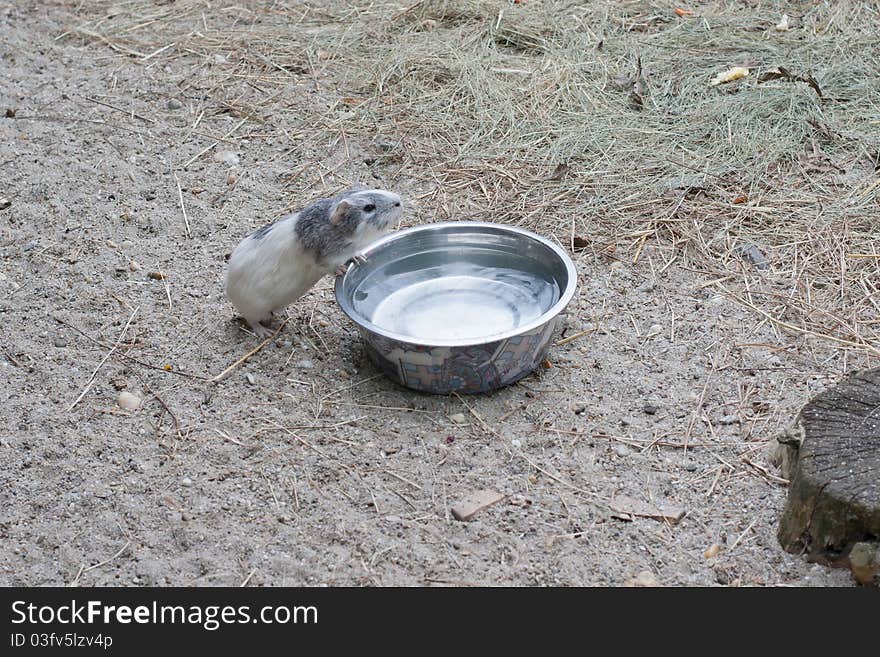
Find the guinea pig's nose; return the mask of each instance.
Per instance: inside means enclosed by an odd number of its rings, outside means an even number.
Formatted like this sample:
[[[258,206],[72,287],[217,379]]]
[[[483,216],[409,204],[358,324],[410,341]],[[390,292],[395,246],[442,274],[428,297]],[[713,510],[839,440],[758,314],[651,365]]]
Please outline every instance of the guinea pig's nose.
[[[394,203],[394,207],[399,207],[401,206],[401,202],[399,201]]]

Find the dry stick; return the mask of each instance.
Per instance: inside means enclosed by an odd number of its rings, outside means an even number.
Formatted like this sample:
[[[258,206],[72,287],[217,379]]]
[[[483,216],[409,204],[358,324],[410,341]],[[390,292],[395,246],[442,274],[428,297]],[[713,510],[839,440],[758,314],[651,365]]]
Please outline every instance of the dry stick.
[[[118,347],[123,339],[126,332],[139,308],[139,305],[132,313],[122,330],[116,342],[110,350],[101,361],[95,369],[85,387],[73,403],[68,407],[67,412],[70,412],[82,399],[91,387],[99,370],[102,368],[104,364]]]
[[[84,573],[108,564],[119,556],[130,546],[131,542],[129,539],[122,548],[109,558],[103,561],[87,567],[81,565],[78,573],[72,581],[70,586],[78,586],[79,579]]]
[[[727,550],[728,554],[734,549],[735,549],[746,535],[754,526],[758,521],[756,517],[749,525],[738,537],[731,546]]]
[[[257,572],[257,568],[253,569],[241,583],[239,586],[242,587],[246,587],[249,582],[253,576]]]
[[[218,145],[221,141],[216,141],[198,153],[177,169],[181,169],[185,168],[206,153]],[[242,125],[247,121],[247,117],[246,117],[233,127],[230,131],[223,135],[223,140],[231,135]]]
[[[166,45],[143,57],[142,61],[145,61],[151,58],[160,54],[166,50],[175,46],[177,43],[171,43]]]
[[[288,316],[281,324],[272,335],[267,338],[256,347],[243,356],[228,367],[221,373],[210,379],[211,383],[217,383],[223,380],[242,364],[248,360],[252,356],[261,350],[276,337],[288,322],[290,318]]]
[[[152,395],[161,405],[168,413],[174,421],[175,425],[175,430],[179,439],[182,437],[181,432],[181,428],[179,420],[176,416],[171,410],[163,399],[155,392],[148,388],[148,390]]]
[[[774,324],[797,333],[808,335],[851,347],[864,350],[877,357],[880,357],[880,350],[867,343],[858,343],[802,328],[774,317],[765,311],[757,307],[734,294],[722,286],[718,286],[732,299],[758,313]]]
[[[157,370],[165,373],[203,381],[211,380],[207,377],[175,370],[171,370],[144,362],[129,355],[124,353],[118,353],[117,355],[122,358],[148,368]],[[53,319],[65,326],[74,330],[92,342],[106,349],[107,345],[89,335],[79,328],[53,315]]]
[[[115,110],[147,122],[153,123],[157,122],[155,120],[150,118],[111,104],[86,96],[85,99],[89,101]]]
[[[178,176],[176,171],[173,173],[175,180],[179,196],[179,201],[183,216],[185,227],[185,234],[187,238],[191,238],[191,234],[190,227],[187,215],[184,204],[182,190]]]

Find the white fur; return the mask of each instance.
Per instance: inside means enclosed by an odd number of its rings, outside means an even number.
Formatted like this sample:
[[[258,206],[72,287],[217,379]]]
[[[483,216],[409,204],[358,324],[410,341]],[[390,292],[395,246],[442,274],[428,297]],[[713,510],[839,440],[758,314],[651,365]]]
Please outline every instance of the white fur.
[[[296,238],[294,227],[299,214],[293,214],[278,221],[268,234],[259,239],[245,238],[236,248],[230,257],[225,284],[226,294],[234,306],[258,335],[265,336],[272,333],[259,323],[270,319],[271,313],[285,307],[308,291],[322,276],[328,273],[326,267],[319,267],[313,256],[305,252]]]

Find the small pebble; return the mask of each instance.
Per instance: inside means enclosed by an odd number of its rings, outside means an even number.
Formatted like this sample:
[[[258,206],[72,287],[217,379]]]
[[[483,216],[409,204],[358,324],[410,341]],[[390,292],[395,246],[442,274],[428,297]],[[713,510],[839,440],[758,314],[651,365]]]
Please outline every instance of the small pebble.
[[[571,405],[571,408],[574,413],[579,415],[586,411],[586,404],[581,402],[576,402]]]
[[[8,198],[2,197],[0,197],[0,210],[6,209],[11,206],[11,202]]]
[[[167,108],[170,110],[177,110],[182,108],[183,104],[176,98],[172,98],[167,101]]]
[[[697,465],[693,463],[687,463],[685,466],[685,470],[689,472],[695,472],[697,469]]]
[[[657,405],[651,404],[646,404],[642,407],[644,412],[649,415],[655,415],[659,409]]]
[[[703,554],[705,559],[710,559],[715,557],[720,553],[722,549],[720,545],[716,544],[712,544],[707,548]]]
[[[66,338],[59,336],[54,338],[53,343],[55,347],[62,348],[67,346],[68,342]]]
[[[249,384],[253,385],[255,384],[255,380],[254,376],[250,373],[245,373],[245,377]]]
[[[135,272],[140,270],[141,269],[141,265],[137,262],[133,260],[132,259],[129,263],[128,267],[131,272]]]
[[[224,64],[229,63],[227,59],[224,55],[220,54],[215,54],[213,60],[215,64],[223,65]]]
[[[464,424],[466,420],[463,413],[458,413],[451,415],[449,419],[454,423],[459,424]]]
[[[519,439],[512,439],[511,441],[511,445],[516,448],[517,448],[521,447],[522,443]]]
[[[624,445],[618,445],[614,447],[614,451],[618,456],[623,458],[628,456],[632,453],[630,449]]]
[[[633,578],[626,581],[624,585],[626,587],[655,587],[659,585],[656,578],[652,572],[646,570],[640,572]]]
[[[193,482],[192,481],[189,477],[185,477],[181,480],[181,484],[186,487],[192,486]]]
[[[735,415],[725,415],[717,420],[717,423],[721,425],[731,425],[739,422],[739,418]]]
[[[315,366],[314,365],[312,361],[307,359],[305,359],[298,362],[297,365],[300,369],[311,369]]]
[[[214,155],[213,159],[217,162],[221,162],[234,166],[239,164],[240,160],[238,155],[232,151],[225,150],[227,151],[219,151]]]
[[[663,325],[656,323],[650,326],[648,331],[649,335],[655,335],[659,334],[663,332]]]
[[[119,393],[117,401],[118,405],[123,409],[132,411],[136,410],[140,407],[141,399],[137,396],[127,391],[123,391]]]

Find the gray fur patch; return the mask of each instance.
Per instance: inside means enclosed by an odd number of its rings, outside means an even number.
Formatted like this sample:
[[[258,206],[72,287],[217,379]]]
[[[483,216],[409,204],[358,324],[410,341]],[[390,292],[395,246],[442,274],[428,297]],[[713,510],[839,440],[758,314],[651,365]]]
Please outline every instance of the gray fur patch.
[[[253,232],[250,236],[251,239],[257,240],[261,239],[267,235],[275,226],[275,221],[262,227]]]
[[[387,202],[382,196],[363,193],[367,190],[354,188],[328,199],[321,199],[301,211],[295,225],[295,231],[304,248],[315,256],[316,260],[321,263],[327,263],[335,256],[348,250],[353,246],[353,236],[358,226],[365,218],[363,207],[372,203],[382,210],[369,220],[376,222],[378,228],[383,228],[387,222],[387,210],[384,206]],[[342,216],[336,225],[331,222],[331,214],[337,203],[343,199],[351,201],[352,205]]]

